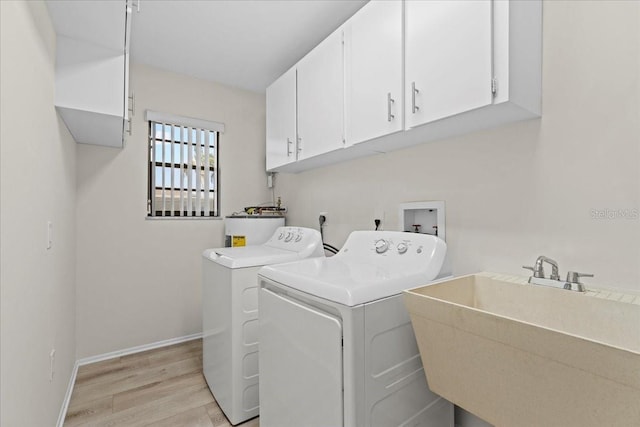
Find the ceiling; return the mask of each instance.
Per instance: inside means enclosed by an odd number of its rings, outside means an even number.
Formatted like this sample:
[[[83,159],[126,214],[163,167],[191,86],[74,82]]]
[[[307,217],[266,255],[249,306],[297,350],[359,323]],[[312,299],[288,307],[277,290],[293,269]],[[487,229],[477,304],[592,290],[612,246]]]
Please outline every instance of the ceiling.
[[[366,0],[161,0],[142,0],[139,13],[133,12],[131,60],[179,73],[259,92],[264,92],[265,88],[365,4]]]

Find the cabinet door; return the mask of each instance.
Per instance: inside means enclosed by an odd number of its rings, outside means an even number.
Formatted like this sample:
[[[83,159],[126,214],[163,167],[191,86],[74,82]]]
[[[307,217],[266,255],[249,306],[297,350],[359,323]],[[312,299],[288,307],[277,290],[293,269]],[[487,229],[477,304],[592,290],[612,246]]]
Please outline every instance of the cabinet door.
[[[298,138],[298,159],[304,159],[343,147],[344,107],[344,71],[342,29],[339,29],[323,41],[300,61],[297,66]]]
[[[130,20],[130,13],[125,0],[102,2],[79,1],[65,2],[49,2],[48,9],[52,20],[58,31],[64,29],[63,33],[57,34],[55,105],[76,142],[122,148],[124,144],[123,133],[127,118],[127,98],[128,80],[126,72],[128,66],[127,31]]]
[[[403,117],[402,90],[402,1],[391,0],[370,2],[357,12],[348,22],[345,27],[346,109],[345,119],[346,143],[350,145],[402,130]]]
[[[271,170],[279,166],[292,162],[296,160],[296,146],[295,142],[296,134],[296,69],[292,68],[266,89],[266,169]]]
[[[131,135],[132,129],[132,116],[135,111],[135,102],[134,95],[130,91],[130,57],[131,35],[132,9],[132,0],[126,0],[126,11],[125,18],[126,22],[125,31],[124,82],[124,109],[122,147],[124,147],[126,140],[126,134]]]
[[[406,123],[408,128],[437,120],[487,105],[492,102],[491,82],[492,54],[492,37],[491,0],[474,0],[419,1],[409,0],[405,4],[406,43],[405,86]]]

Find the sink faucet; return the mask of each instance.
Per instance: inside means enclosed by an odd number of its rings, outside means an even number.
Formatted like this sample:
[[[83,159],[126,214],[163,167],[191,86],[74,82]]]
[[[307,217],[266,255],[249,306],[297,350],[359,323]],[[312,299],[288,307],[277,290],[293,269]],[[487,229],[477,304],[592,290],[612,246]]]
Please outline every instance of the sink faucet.
[[[543,262],[545,262],[549,263],[552,267],[552,272],[549,278],[552,280],[560,280],[558,265],[556,261],[545,256],[539,256],[536,261],[536,266],[538,266],[539,264],[541,271],[542,269]]]
[[[543,264],[545,262],[549,263],[552,267],[552,272],[549,280],[560,280],[558,264],[555,260],[542,255],[537,258],[537,259],[534,267],[524,266],[522,268],[533,270],[533,278],[540,278],[545,279]]]
[[[574,272],[568,272],[566,281],[561,281],[559,273],[558,263],[554,260],[545,256],[539,256],[536,261],[534,267],[526,266],[522,267],[533,271],[533,275],[529,278],[528,282],[532,284],[548,286],[582,292],[586,291],[583,285],[579,280],[580,277],[592,277],[594,275]],[[552,272],[549,278],[545,277],[543,265],[545,262],[551,265],[552,269]]]

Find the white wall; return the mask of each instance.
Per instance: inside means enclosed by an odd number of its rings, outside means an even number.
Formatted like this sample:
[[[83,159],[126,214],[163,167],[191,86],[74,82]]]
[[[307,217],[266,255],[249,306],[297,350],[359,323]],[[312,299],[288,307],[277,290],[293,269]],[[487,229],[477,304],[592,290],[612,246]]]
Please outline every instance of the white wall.
[[[202,249],[223,244],[223,221],[146,221],[146,126],[142,115],[145,108],[224,122],[228,128],[221,140],[222,214],[226,215],[245,206],[270,200],[264,177],[264,96],[134,64],[131,85],[138,98],[133,134],[124,150],[76,145],[53,109],[55,35],[43,3],[0,1],[1,80],[1,257],[1,425],[54,425],[75,359],[200,332],[200,254]],[[636,2],[566,2],[544,2],[544,94],[542,119],[294,175],[278,175],[276,192],[289,208],[288,223],[317,227],[318,212],[328,211],[327,242],[340,246],[353,229],[373,228],[374,212],[384,211],[384,229],[398,228],[398,203],[417,200],[445,200],[447,204],[447,234],[456,274],[485,270],[527,275],[520,267],[543,253],[559,260],[563,273],[570,269],[596,273],[594,282],[640,291],[640,219],[592,219],[592,209],[640,209],[640,4]],[[45,250],[46,221],[54,223],[54,248]],[[49,351],[56,348],[55,377],[49,382]]]
[[[78,170],[77,181],[77,244],[78,252],[77,275],[77,326],[78,358],[86,357],[201,332],[201,253],[205,248],[224,246],[224,223],[220,220],[146,220],[147,180],[147,138],[148,126],[143,117],[146,109],[226,123],[226,132],[220,137],[221,211],[225,216],[246,206],[271,200],[271,195],[266,186],[265,161],[265,100],[263,95],[168,72],[140,64],[133,64],[131,70],[131,88],[136,94],[136,113],[133,124],[133,133],[123,150],[84,145],[77,145]]]
[[[384,211],[384,229],[399,229],[398,204],[408,201],[445,200],[447,212],[447,237],[455,275],[486,270],[529,276],[521,265],[531,265],[541,253],[557,260],[564,275],[569,270],[594,273],[596,279],[584,279],[585,283],[596,283],[640,291],[640,107],[640,19],[640,2],[568,1],[544,2],[543,118],[517,124],[293,175],[281,174],[276,178],[276,193],[289,208],[288,222],[317,228],[319,211],[328,211],[325,233],[327,243],[341,246],[351,230],[373,228],[374,212]],[[592,209],[635,210],[634,218],[593,219]]]
[[[50,426],[55,425],[75,361],[75,175],[76,163],[75,144],[54,108],[55,33],[43,2],[1,1],[0,5],[1,29],[0,89],[1,227],[0,269],[1,273],[1,393],[0,424],[4,426]],[[53,221],[53,247],[46,250],[46,221]],[[49,380],[50,371],[49,352],[56,349],[53,381]]]

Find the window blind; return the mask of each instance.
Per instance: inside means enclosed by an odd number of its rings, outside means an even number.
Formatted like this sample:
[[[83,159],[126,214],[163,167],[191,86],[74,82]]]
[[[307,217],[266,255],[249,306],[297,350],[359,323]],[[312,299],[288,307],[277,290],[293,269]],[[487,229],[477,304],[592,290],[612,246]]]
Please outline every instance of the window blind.
[[[154,217],[215,217],[219,215],[218,166],[218,153],[219,131],[180,124],[149,120],[149,180],[148,215]],[[206,122],[201,120],[199,124]]]

